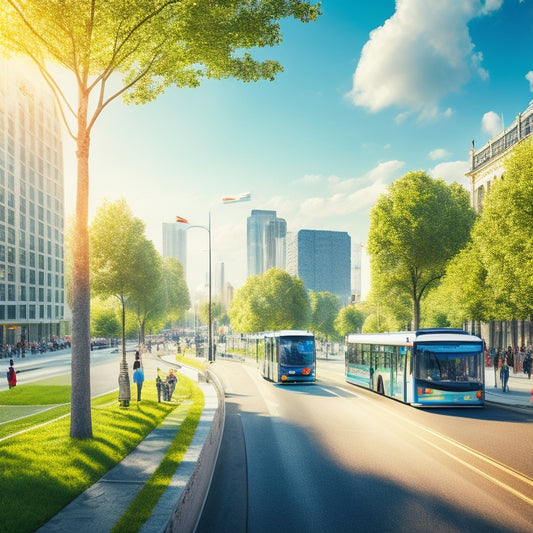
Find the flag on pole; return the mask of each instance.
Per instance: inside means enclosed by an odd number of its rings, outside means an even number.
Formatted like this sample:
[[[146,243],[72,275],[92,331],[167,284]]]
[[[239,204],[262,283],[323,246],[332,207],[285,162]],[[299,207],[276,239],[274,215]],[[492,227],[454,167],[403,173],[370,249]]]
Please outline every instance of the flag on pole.
[[[245,193],[240,195],[234,196],[223,197],[222,200],[223,204],[230,203],[234,203],[246,201],[250,201],[251,199],[251,193]]]
[[[183,223],[188,224],[189,222],[188,220],[182,217],[178,216],[176,216],[176,222],[179,223]]]

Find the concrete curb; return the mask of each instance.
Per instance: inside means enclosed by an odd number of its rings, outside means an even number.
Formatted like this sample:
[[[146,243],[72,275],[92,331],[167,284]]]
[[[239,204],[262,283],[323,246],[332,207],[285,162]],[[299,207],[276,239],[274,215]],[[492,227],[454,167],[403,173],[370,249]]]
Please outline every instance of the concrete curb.
[[[208,407],[207,400],[196,434],[182,463],[189,462],[194,468],[177,504],[174,508],[169,522],[164,530],[166,533],[179,532],[194,532],[204,505],[211,482],[223,434],[225,419],[225,411],[224,390],[217,376],[208,369],[206,375],[208,382],[204,387],[213,386],[217,394],[217,408],[211,403]],[[201,431],[201,426],[205,426],[210,423],[209,433],[205,436]],[[166,507],[168,514],[168,505],[163,504],[163,497],[154,510],[161,504]],[[190,450],[195,456],[187,460]],[[154,531],[143,527],[141,531]],[[174,503],[176,498],[172,495]]]

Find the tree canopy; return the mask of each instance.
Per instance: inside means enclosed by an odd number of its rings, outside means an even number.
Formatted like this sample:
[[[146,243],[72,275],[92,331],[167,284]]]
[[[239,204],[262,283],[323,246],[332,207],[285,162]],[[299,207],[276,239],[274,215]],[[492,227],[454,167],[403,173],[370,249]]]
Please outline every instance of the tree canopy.
[[[120,96],[127,102],[144,103],[153,100],[170,86],[197,87],[204,78],[218,79],[232,77],[243,81],[272,80],[283,68],[277,61],[254,59],[247,50],[278,45],[283,38],[279,21],[289,16],[306,23],[320,16],[320,6],[298,0],[278,0],[217,2],[212,0],[137,0],[131,3],[120,0],[6,0],[0,3],[0,53],[27,56],[35,63],[54,95],[69,134],[75,142],[77,162],[76,237],[72,251],[72,382],[70,435],[74,438],[92,438],[90,395],[90,294],[88,216],[89,184],[89,152],[94,125],[105,108]],[[71,75],[67,82],[53,67],[58,67]],[[76,96],[69,100],[71,86],[76,88]],[[115,74],[122,76],[120,83]]]
[[[363,312],[355,307],[354,305],[349,305],[342,308],[339,312],[334,322],[334,326],[338,334],[342,337],[344,337],[352,333],[360,333],[365,319]]]
[[[372,209],[368,245],[371,261],[372,279],[379,288],[378,298],[383,306],[387,306],[388,292],[392,290],[407,296],[412,304],[413,329],[418,329],[420,321],[420,302],[430,289],[436,285],[445,272],[447,264],[468,242],[476,214],[470,206],[468,192],[456,183],[449,185],[439,179],[433,179],[422,171],[408,173],[388,187],[388,192],[380,197]]]
[[[331,338],[337,336],[337,332],[334,325],[335,320],[339,312],[340,306],[340,301],[338,297],[330,292],[320,292],[310,291],[309,295],[311,308],[311,314],[309,327],[314,333],[317,338],[327,341]]]
[[[303,329],[307,327],[309,321],[310,305],[308,296],[302,280],[291,276],[281,269],[271,268],[264,275],[250,276],[244,285],[236,291],[228,312],[231,322],[232,329],[241,333],[255,333],[263,331],[289,329]]]
[[[526,140],[516,146],[504,163],[505,170],[503,179],[497,180],[486,196],[483,210],[472,231],[472,242],[451,263],[443,283],[443,289],[447,294],[451,313],[455,310],[460,310],[462,319],[489,320],[509,320],[530,317],[533,313],[533,238],[531,232],[533,221],[533,142]]]

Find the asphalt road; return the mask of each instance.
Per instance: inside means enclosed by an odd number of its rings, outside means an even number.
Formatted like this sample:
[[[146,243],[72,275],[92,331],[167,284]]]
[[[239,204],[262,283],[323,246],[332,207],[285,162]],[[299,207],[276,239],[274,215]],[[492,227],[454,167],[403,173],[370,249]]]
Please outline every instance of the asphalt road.
[[[418,410],[345,383],[342,361],[318,361],[318,380],[316,384],[281,386],[263,380],[251,364],[218,361],[212,366],[225,385],[227,417],[223,440],[212,483],[196,532],[350,532],[417,531],[458,532],[531,532],[533,521],[533,418],[494,407],[471,409]]]

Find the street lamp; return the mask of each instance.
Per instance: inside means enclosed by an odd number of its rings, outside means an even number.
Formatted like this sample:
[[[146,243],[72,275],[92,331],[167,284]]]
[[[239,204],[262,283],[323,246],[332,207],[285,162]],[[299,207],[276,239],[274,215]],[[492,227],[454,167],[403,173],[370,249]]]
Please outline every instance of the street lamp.
[[[212,331],[212,266],[211,227],[211,210],[209,210],[208,226],[194,225],[190,225],[188,220],[180,216],[176,216],[176,222],[189,225],[186,229],[199,228],[206,230],[208,233],[208,260],[209,264],[208,271],[208,303],[209,307],[208,312],[208,361],[210,362],[214,361]],[[251,193],[245,193],[235,196],[227,196],[222,198],[222,203],[226,204],[251,201]]]
[[[211,211],[209,211],[208,226],[196,225],[191,225],[188,220],[180,216],[176,216],[176,222],[178,223],[187,224],[186,230],[194,228],[198,228],[206,230],[208,233],[208,307],[208,361],[211,362],[214,360],[213,355],[212,323],[212,262],[211,255],[212,257],[211,236]]]

